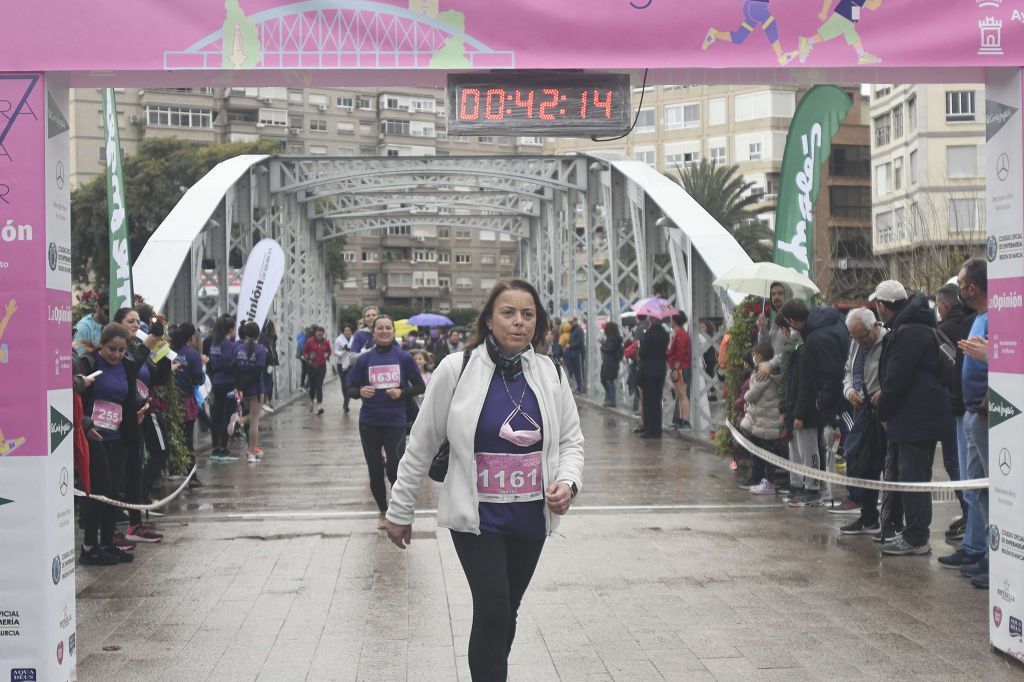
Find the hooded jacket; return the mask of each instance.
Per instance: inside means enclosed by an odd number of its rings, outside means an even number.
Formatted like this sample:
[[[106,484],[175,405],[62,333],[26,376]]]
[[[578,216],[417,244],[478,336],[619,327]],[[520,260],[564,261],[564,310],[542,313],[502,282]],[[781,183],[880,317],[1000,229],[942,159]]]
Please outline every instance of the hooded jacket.
[[[957,345],[958,341],[968,338],[969,334],[977,313],[961,303],[953,307],[942,321],[938,323],[938,328],[952,343],[957,350],[956,357],[956,368],[953,385],[950,389],[950,404],[951,412],[954,417],[962,417],[965,411],[962,389],[962,372],[964,357],[963,351]]]
[[[779,422],[779,395],[778,384],[780,377],[776,374],[771,374],[763,381],[757,380],[756,374],[752,374],[748,389],[743,397],[747,404],[745,413],[740,427],[756,437],[772,440],[778,440],[782,428]]]
[[[844,368],[850,341],[849,334],[841,314],[833,308],[817,306],[811,309],[801,333],[805,347],[803,355],[811,374],[815,392],[815,402],[824,419],[829,420],[842,409]]]
[[[948,422],[951,418],[948,392],[939,379],[939,348],[931,329],[936,327],[936,317],[923,294],[917,293],[910,297],[905,305],[888,324],[889,332],[884,338],[879,370],[881,379],[881,394],[876,413],[879,421],[887,423],[887,437],[894,442],[918,442],[937,441],[948,429]]]

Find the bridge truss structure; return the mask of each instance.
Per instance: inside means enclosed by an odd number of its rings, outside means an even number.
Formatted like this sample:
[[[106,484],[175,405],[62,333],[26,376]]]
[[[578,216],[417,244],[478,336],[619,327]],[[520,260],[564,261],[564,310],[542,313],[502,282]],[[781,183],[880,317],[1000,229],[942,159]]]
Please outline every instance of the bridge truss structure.
[[[190,319],[207,330],[221,313],[235,313],[237,301],[226,286],[210,287],[209,281],[228,283],[255,243],[264,238],[276,239],[286,254],[286,271],[272,310],[284,356],[277,378],[281,392],[298,391],[299,369],[293,359],[294,335],[305,325],[318,320],[331,333],[337,333],[333,293],[324,246],[329,239],[363,233],[387,234],[389,228],[421,225],[493,232],[508,235],[519,244],[516,273],[535,284],[549,313],[555,317],[577,316],[588,326],[584,392],[595,401],[604,395],[598,378],[601,364],[599,320],[620,320],[636,300],[660,295],[688,314],[692,344],[691,421],[696,433],[706,433],[711,420],[706,396],[709,376],[699,370],[707,339],[700,332],[698,320],[727,318],[736,300],[710,283],[725,270],[750,260],[734,239],[676,184],[642,163],[580,154],[576,156],[458,157],[347,157],[251,156],[232,159],[230,173],[213,171],[190,190],[152,238],[133,267],[137,290],[173,320]],[[180,264],[165,246],[174,239],[186,241]],[[665,413],[672,411],[673,399],[667,395]]]

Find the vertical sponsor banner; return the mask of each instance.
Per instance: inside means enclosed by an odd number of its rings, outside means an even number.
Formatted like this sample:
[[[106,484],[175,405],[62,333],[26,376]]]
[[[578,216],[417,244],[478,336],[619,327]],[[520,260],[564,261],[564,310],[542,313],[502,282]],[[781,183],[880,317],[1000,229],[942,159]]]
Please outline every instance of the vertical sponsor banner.
[[[254,321],[262,328],[277,290],[283,278],[285,266],[285,255],[279,244],[271,239],[263,239],[254,246],[246,262],[242,277],[238,302],[237,316],[239,328],[245,322]]]
[[[990,638],[993,646],[1024,662],[1024,465],[1024,447],[1020,447],[1024,418],[1020,415],[1024,405],[1024,234],[1024,114],[1022,110],[1022,72],[1018,69],[989,69],[986,81],[986,121],[987,241],[986,256],[988,261],[990,405],[989,420],[989,460]]]
[[[125,198],[125,190],[115,94],[113,88],[103,89],[102,105],[105,145],[109,239],[109,291],[111,316],[120,308],[134,306],[132,286],[130,244]]]
[[[0,118],[0,377],[0,577],[0,680],[74,680],[76,657],[74,563],[71,363],[70,224],[70,189],[68,185],[69,137],[66,114],[68,103],[66,83],[34,74],[0,74],[0,99],[12,103],[6,118]]]
[[[776,216],[775,233],[774,262],[793,269],[813,279],[814,207],[821,189],[821,169],[831,153],[831,141],[852,105],[852,100],[843,90],[833,85],[819,85],[811,88],[798,104],[789,129],[781,169],[779,198]]]

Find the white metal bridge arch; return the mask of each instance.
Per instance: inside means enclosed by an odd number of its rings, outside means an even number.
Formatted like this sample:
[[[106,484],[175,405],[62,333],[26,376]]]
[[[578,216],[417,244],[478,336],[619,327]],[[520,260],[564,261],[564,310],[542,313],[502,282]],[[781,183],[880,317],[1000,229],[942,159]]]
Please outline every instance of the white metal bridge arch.
[[[689,314],[692,337],[698,339],[697,320],[726,315],[734,302],[710,283],[729,268],[750,260],[742,249],[680,186],[642,163],[594,156],[324,158],[253,155],[234,158],[219,165],[190,189],[149,241],[133,268],[136,290],[175,319],[189,319],[208,329],[219,314],[236,311],[227,286],[219,286],[214,297],[198,283],[213,266],[216,282],[228,282],[230,266],[240,267],[254,243],[264,238],[277,239],[286,253],[286,273],[272,313],[284,342],[312,319],[334,328],[331,278],[323,251],[326,239],[400,226],[446,226],[507,234],[519,243],[517,272],[537,285],[548,311],[554,316],[577,315],[590,324],[585,372],[588,394],[598,396],[600,359],[596,322],[601,315],[617,321],[635,300],[658,293]],[[700,371],[693,371],[694,429],[705,428],[710,420]],[[294,391],[299,374],[289,365],[282,367],[282,384]],[[693,343],[693,368],[700,368],[700,343]]]

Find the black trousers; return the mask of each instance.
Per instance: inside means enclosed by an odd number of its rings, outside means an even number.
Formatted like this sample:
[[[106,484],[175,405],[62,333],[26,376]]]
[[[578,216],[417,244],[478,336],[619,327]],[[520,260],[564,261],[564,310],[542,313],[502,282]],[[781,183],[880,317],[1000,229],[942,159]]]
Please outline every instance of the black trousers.
[[[211,432],[213,449],[227,449],[228,437],[227,428],[230,417],[236,408],[235,402],[227,396],[232,390],[231,385],[214,385],[210,396],[212,400],[211,409]]]
[[[141,425],[148,457],[143,468],[140,503],[145,503],[153,488],[167,464],[170,444],[160,416],[154,413],[147,413]],[[141,521],[141,513],[137,512],[130,513],[138,516],[139,521],[132,520],[133,525]],[[186,438],[192,435],[186,431]]]
[[[361,440],[370,481],[371,492],[381,514],[387,511],[385,476],[394,484],[397,479],[397,472],[402,453],[400,447],[406,435],[406,425],[390,427],[361,424],[359,428]]]
[[[958,442],[956,430],[955,421],[951,421],[951,428],[948,428],[941,438],[941,446],[944,468],[951,481],[957,481],[962,480],[959,464]],[[956,490],[955,495],[961,507],[961,512],[966,517],[967,509],[962,490]]]
[[[307,374],[309,385],[308,391],[311,399],[319,403],[323,403],[323,385],[326,374],[326,366],[320,366],[310,365]]]
[[[347,370],[343,369],[339,363],[337,366],[337,372],[339,376],[343,400],[343,409],[347,411],[349,407],[350,398],[348,394],[349,383],[348,381]]]
[[[662,398],[666,376],[662,374],[657,376],[641,375],[640,386],[643,396],[643,422],[645,434],[660,437],[662,432]]]
[[[900,493],[905,519],[903,537],[908,543],[919,546],[929,542],[929,529],[932,519],[932,502],[930,493]],[[937,440],[922,442],[898,443],[899,455],[899,482],[931,482],[932,470]]]
[[[90,461],[89,466],[91,489],[91,494],[101,495],[115,500],[120,494],[124,480],[126,456],[126,447],[122,440],[100,442],[89,439],[89,447]],[[98,539],[100,546],[113,546],[115,525],[119,510],[112,506],[89,499],[87,503],[89,508],[84,519],[84,533],[83,544],[90,547],[96,545]]]
[[[452,531],[453,542],[470,587],[473,603],[473,618],[468,653],[471,675],[473,682],[501,682],[507,679],[507,661],[515,635],[518,609],[538,562],[545,541],[527,541],[487,532],[478,535]]]

